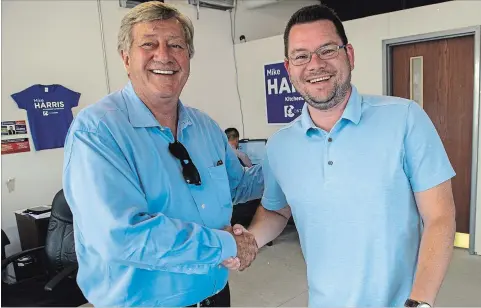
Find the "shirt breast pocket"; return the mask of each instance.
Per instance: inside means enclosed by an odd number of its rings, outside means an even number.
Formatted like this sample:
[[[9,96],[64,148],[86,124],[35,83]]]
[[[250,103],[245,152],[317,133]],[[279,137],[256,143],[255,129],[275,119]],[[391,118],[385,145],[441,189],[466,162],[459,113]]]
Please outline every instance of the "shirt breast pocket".
[[[232,199],[227,171],[224,165],[209,167],[210,183],[211,189],[215,191],[216,196],[220,206],[225,207],[232,207]]]

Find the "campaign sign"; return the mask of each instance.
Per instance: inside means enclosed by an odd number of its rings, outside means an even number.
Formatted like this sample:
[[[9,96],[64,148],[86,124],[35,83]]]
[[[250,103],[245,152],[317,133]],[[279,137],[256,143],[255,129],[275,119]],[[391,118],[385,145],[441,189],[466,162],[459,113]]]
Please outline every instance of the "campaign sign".
[[[30,150],[29,139],[27,138],[16,138],[18,139],[14,139],[2,140],[2,147],[1,154],[9,154],[16,153],[29,152]]]
[[[2,136],[14,135],[25,134],[27,133],[26,122],[25,120],[20,120],[18,121],[5,121],[1,122]]]
[[[290,81],[283,62],[279,63],[269,64],[264,66],[265,86],[266,100],[267,120],[268,124],[284,124],[289,123],[299,116],[302,110],[305,101],[296,90]]]

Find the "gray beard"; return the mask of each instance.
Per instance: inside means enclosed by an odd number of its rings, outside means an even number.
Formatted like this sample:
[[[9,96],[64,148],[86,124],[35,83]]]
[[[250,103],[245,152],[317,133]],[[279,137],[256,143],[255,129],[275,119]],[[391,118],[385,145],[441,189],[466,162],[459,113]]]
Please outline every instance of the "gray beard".
[[[351,78],[349,77],[347,81],[340,85],[336,85],[334,91],[330,94],[328,98],[324,100],[319,100],[312,96],[307,93],[304,95],[302,95],[306,102],[311,106],[316,109],[325,111],[333,108],[343,102],[349,91],[351,87]]]

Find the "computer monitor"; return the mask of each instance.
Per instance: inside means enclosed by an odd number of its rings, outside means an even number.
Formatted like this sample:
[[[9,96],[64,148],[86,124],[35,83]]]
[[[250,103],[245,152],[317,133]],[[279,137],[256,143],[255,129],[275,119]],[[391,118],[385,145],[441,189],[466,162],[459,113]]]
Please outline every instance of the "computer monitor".
[[[267,140],[265,139],[242,139],[240,140],[239,141],[239,150],[247,155],[253,164],[253,165],[260,164],[264,158],[265,153],[266,149],[266,144]]]

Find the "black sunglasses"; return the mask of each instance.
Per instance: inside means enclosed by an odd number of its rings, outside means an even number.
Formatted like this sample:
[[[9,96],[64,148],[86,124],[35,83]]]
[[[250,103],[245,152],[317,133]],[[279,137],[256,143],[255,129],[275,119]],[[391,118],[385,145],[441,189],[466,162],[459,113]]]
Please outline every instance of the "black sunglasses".
[[[201,185],[201,180],[200,175],[196,167],[192,161],[189,154],[186,149],[181,143],[176,140],[174,143],[169,143],[169,152],[180,161],[182,168],[182,173],[185,180],[188,184],[198,185],[197,186]]]

